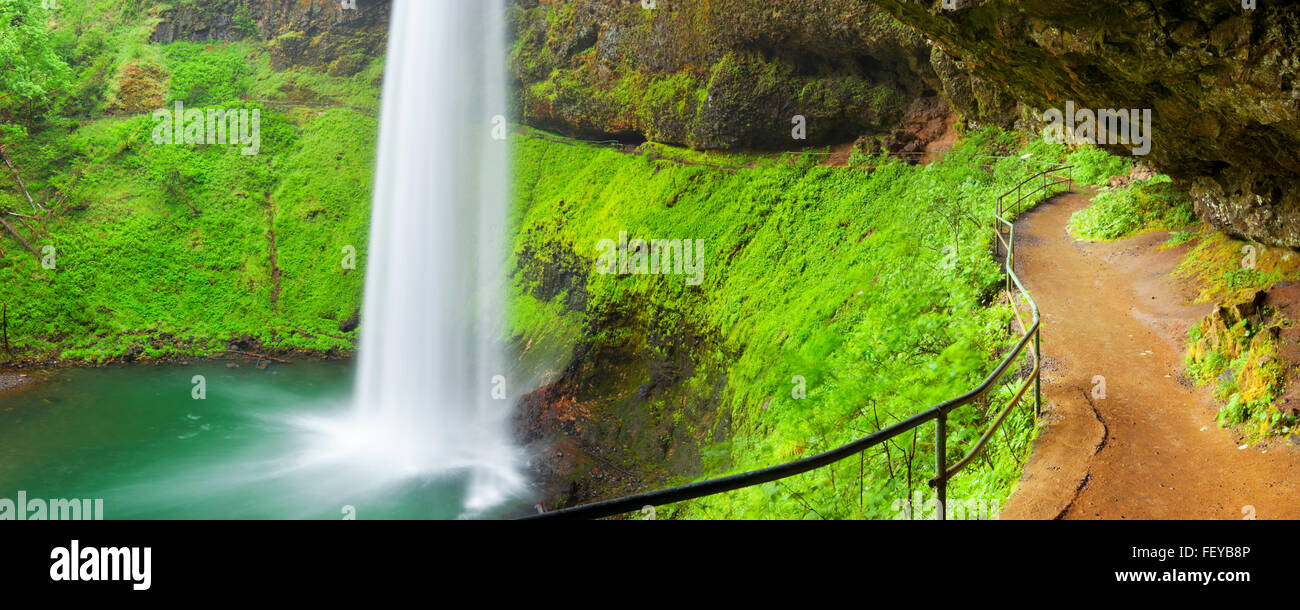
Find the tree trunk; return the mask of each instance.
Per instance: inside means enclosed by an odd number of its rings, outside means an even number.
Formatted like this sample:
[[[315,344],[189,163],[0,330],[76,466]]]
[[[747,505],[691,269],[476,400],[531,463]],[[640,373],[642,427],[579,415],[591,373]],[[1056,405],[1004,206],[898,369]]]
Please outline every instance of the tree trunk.
[[[0,313],[0,317],[3,321],[0,321],[0,331],[3,335],[3,340],[5,352],[12,355],[12,353],[7,332],[7,301],[2,306],[2,313]]]
[[[34,212],[44,208],[35,203],[18,171],[13,165],[4,145],[0,143],[0,157],[2,157],[5,164],[13,174],[17,181],[20,188],[32,207]]]

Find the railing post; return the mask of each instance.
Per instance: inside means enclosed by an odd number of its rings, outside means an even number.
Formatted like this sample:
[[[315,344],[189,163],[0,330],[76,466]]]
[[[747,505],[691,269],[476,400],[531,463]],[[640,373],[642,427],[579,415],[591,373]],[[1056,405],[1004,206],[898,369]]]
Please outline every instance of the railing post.
[[[1014,240],[1012,235],[1007,244],[1007,253],[1005,261],[1005,277],[1004,277],[1006,289],[1012,307],[1016,307],[1011,289],[1012,286],[1011,275],[1014,271]]]
[[[1034,345],[1035,369],[1035,417],[1041,416],[1041,364],[1042,360],[1041,353],[1041,320],[1035,331]]]
[[[936,421],[936,431],[935,454],[936,472],[937,520],[946,520],[946,486],[947,482],[946,463],[946,413],[940,411]]]

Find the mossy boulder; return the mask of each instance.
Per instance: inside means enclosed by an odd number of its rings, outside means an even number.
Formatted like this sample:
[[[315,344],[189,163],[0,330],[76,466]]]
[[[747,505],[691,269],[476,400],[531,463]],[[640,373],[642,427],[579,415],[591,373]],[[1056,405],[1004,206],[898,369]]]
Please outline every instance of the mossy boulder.
[[[268,47],[273,67],[277,70],[284,70],[294,65],[301,65],[308,62],[308,52],[311,42],[309,38],[300,32],[290,31],[270,41]]]
[[[1188,345],[1187,362],[1192,377],[1201,382],[1217,381],[1217,397],[1225,403],[1220,411],[1219,422],[1225,425],[1235,425],[1250,421],[1256,422],[1260,436],[1269,432],[1270,426],[1278,421],[1279,410],[1274,407],[1286,381],[1286,365],[1279,353],[1280,329],[1270,324],[1263,306],[1266,294],[1259,291],[1252,300],[1220,306],[1197,323],[1192,330]]]
[[[150,112],[165,105],[169,75],[163,66],[150,63],[131,63],[123,67],[118,84],[118,88],[108,108],[111,113],[138,114]]]

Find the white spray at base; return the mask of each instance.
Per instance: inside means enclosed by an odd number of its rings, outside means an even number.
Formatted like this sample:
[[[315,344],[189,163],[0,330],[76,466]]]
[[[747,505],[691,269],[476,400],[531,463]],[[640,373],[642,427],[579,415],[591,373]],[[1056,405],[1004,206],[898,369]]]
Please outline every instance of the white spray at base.
[[[492,398],[493,377],[505,374],[504,350],[500,341],[508,175],[505,142],[492,139],[493,116],[504,112],[506,102],[504,13],[497,0],[399,0],[393,7],[384,79],[377,165],[366,273],[356,394],[356,417],[336,440],[344,454],[353,454],[398,477],[468,472],[471,481],[465,508],[476,511],[499,503],[524,487],[509,429],[510,401]]]

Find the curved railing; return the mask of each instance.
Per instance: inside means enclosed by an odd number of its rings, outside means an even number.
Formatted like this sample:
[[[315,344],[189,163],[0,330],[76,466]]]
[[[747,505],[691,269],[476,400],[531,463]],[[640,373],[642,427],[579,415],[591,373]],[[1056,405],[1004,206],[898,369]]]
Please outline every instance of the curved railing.
[[[1007,280],[1005,290],[1022,334],[1015,346],[979,385],[965,393],[859,439],[818,454],[770,467],[649,492],[531,515],[525,519],[554,518],[598,518],[636,511],[643,508],[688,500],[769,482],[814,470],[852,456],[929,422],[935,421],[935,476],[928,482],[935,488],[937,497],[936,519],[946,518],[946,482],[975,459],[1033,383],[1034,392],[1034,412],[1036,416],[1041,412],[1040,353],[1040,319],[1038,307],[1014,270],[1014,224],[1005,217],[1007,210],[1018,213],[1024,200],[1063,184],[1071,190],[1070,165],[1055,165],[1030,176],[998,198],[994,220],[996,240],[1005,251],[1004,268]],[[1007,404],[993,419],[991,424],[966,455],[950,467],[947,463],[947,414],[985,395],[1027,349],[1033,367]],[[1032,325],[1025,326],[1013,287],[1028,305],[1032,316]],[[1005,201],[1014,192],[1017,196],[1009,205]]]

